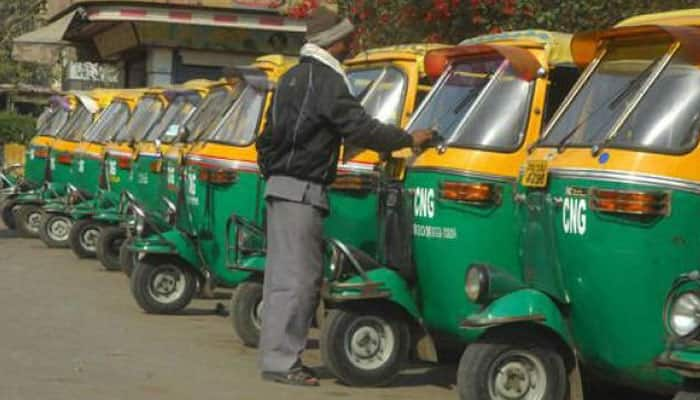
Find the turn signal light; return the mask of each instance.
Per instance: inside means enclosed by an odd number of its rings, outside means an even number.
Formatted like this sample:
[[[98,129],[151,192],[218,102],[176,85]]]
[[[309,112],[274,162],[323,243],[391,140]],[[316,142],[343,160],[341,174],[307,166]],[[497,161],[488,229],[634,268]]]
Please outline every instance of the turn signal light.
[[[667,215],[670,208],[670,198],[668,192],[654,191],[645,192],[639,191],[628,191],[614,190],[592,189],[590,204],[591,209],[603,212],[639,215]]]
[[[215,184],[229,184],[235,182],[237,178],[237,173],[235,170],[225,169],[217,169],[215,170],[202,168],[200,169],[199,178],[201,181],[210,183]]]
[[[497,190],[492,184],[486,183],[471,183],[446,181],[441,183],[440,188],[440,195],[443,199],[461,202],[482,204],[499,202],[499,194]]]
[[[339,175],[331,185],[331,190],[348,191],[371,191],[376,185],[375,179],[371,176],[365,175]]]
[[[162,170],[162,160],[158,159],[159,160],[155,160],[150,163],[150,171],[154,173],[160,173]]]
[[[127,157],[117,157],[117,165],[119,169],[128,170],[130,170],[132,166],[132,162],[131,158]]]
[[[72,155],[69,153],[61,153],[57,158],[57,162],[64,165],[71,165],[72,163]]]
[[[45,148],[35,149],[34,156],[37,158],[41,158],[43,159],[48,158],[49,154],[49,150]]]

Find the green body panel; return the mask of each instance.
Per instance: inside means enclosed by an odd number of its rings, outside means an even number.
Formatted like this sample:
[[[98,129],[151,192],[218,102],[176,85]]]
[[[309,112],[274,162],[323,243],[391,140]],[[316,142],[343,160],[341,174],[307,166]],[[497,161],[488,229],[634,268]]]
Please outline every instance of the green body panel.
[[[132,191],[141,204],[145,206],[146,210],[157,213],[162,214],[166,213],[166,208],[162,198],[167,194],[167,186],[165,169],[161,168],[160,172],[151,171],[151,164],[161,159],[159,157],[148,155],[140,155],[133,163],[130,178]]]
[[[79,189],[91,195],[96,195],[99,185],[99,178],[102,171],[102,161],[98,159],[80,154],[76,154],[72,164],[72,179],[71,183]]]
[[[117,224],[123,221],[123,215],[119,211],[118,207],[101,207],[96,210],[94,215],[91,217],[95,220],[104,223]]]
[[[170,230],[158,235],[154,235],[141,239],[137,238],[130,248],[132,251],[141,252],[148,254],[166,254],[175,255],[197,270],[201,270],[202,266],[198,254],[195,243],[179,231],[175,230]]]
[[[565,320],[560,309],[553,300],[541,292],[533,289],[522,289],[499,298],[492,302],[486,307],[475,314],[470,315],[466,320],[468,326],[463,328],[475,338],[482,334],[490,326],[501,326],[516,323],[529,322],[542,324],[553,331],[566,342],[571,344],[571,337]]]
[[[667,385],[680,383],[679,376],[657,367],[653,360],[664,351],[665,331],[662,316],[666,290],[679,274],[697,269],[700,252],[700,238],[693,223],[700,207],[700,195],[677,190],[671,192],[671,213],[667,216],[647,218],[601,213],[590,209],[588,188],[601,188],[631,190],[668,190],[667,188],[625,183],[615,183],[583,179],[560,178],[551,176],[548,192],[530,191],[521,213],[526,222],[523,226],[523,263],[526,280],[534,288],[549,294],[568,304],[568,322],[573,340],[583,363],[614,381],[658,390]]]
[[[376,192],[362,192],[340,191],[330,189],[329,196],[330,212],[324,223],[324,236],[334,238],[359,249],[370,255],[377,256],[378,225],[377,213],[378,209],[378,197]]]
[[[54,151],[52,150],[49,155],[49,161],[50,177],[49,181],[59,186],[63,186],[65,188],[66,183],[72,183],[72,169],[71,165],[62,164],[57,161],[58,156],[63,152]]]
[[[378,268],[367,272],[368,281],[357,275],[343,282],[343,284],[355,284],[359,286],[366,283],[380,283],[375,292],[381,298],[385,298],[399,305],[410,315],[418,321],[422,320],[420,311],[414,299],[415,297],[411,289],[406,282],[396,271],[386,268]],[[357,299],[357,297],[365,295],[367,291],[361,287],[351,288],[338,287],[331,284],[330,289],[330,297],[335,302],[352,301]]]
[[[518,229],[514,220],[515,212],[513,200],[513,181],[497,180],[478,177],[469,177],[455,173],[416,170],[408,170],[405,186],[414,190],[414,225],[413,248],[417,277],[416,288],[417,302],[426,326],[430,329],[453,335],[462,335],[459,326],[464,317],[479,311],[465,296],[464,287],[466,270],[471,263],[479,263],[496,265],[516,277],[521,277],[518,254]],[[440,198],[440,183],[447,180],[457,182],[474,182],[493,183],[501,193],[501,202],[486,206],[461,203]]]
[[[260,273],[264,272],[265,265],[266,261],[266,257],[261,255],[257,255],[255,256],[251,256],[243,258],[242,262],[238,266],[246,269]]]
[[[178,196],[183,184],[182,172],[183,174],[183,166],[178,160],[165,157],[163,165],[163,171],[165,175],[165,189],[162,194],[174,203],[179,206]]]
[[[184,208],[182,214],[192,223],[193,233],[197,239],[197,244],[204,259],[205,266],[218,285],[233,287],[245,280],[251,275],[247,272],[233,269],[227,263],[226,238],[227,234],[226,230],[229,218],[233,213],[262,225],[262,192],[264,183],[258,173],[239,170],[237,179],[234,183],[226,184],[212,184],[199,179],[200,167],[196,165],[189,165],[185,167]]]
[[[69,211],[71,218],[75,220],[83,219],[91,216],[95,214],[95,213],[101,202],[97,199],[91,199],[79,203],[71,207],[66,207]]]
[[[42,185],[46,180],[46,171],[48,164],[48,159],[46,158],[36,156],[37,149],[44,148],[46,146],[37,146],[30,143],[25,154],[24,177],[31,185]]]

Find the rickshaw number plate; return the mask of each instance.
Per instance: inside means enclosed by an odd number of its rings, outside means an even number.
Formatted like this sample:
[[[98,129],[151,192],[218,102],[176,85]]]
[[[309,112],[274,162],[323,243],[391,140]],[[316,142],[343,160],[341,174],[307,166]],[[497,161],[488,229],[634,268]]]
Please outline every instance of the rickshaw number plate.
[[[521,183],[523,186],[541,188],[547,186],[548,168],[548,164],[546,160],[530,160],[525,163],[525,168]]]

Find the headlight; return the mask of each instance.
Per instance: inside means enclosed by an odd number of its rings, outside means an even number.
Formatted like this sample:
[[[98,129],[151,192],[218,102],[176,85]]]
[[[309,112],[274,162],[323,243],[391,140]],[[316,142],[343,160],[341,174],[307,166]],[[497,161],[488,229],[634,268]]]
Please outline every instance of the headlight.
[[[700,298],[696,293],[688,292],[677,297],[671,306],[668,318],[668,324],[672,333],[680,337],[684,337],[690,335],[700,327]]]
[[[144,219],[136,215],[135,220],[135,231],[138,236],[142,236],[143,233],[145,228],[145,223]]]
[[[164,195],[162,198],[163,200],[166,205],[166,213],[165,218],[168,224],[173,225],[175,224],[177,215],[177,208],[175,204],[166,197]]]
[[[487,268],[482,265],[472,265],[467,270],[465,278],[465,292],[468,299],[476,304],[485,300],[489,289],[489,273]]]

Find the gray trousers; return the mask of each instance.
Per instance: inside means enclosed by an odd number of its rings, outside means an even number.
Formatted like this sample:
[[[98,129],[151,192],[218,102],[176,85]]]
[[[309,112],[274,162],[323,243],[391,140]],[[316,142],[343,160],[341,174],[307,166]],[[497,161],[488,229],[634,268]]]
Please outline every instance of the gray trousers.
[[[287,372],[301,363],[300,357],[306,346],[307,337],[318,302],[323,268],[323,225],[324,211],[310,204],[267,197],[267,260],[265,271],[263,295],[264,309],[260,345],[260,369],[264,372]]]

